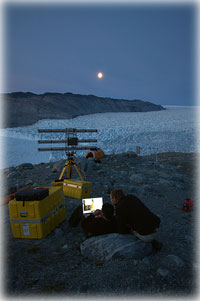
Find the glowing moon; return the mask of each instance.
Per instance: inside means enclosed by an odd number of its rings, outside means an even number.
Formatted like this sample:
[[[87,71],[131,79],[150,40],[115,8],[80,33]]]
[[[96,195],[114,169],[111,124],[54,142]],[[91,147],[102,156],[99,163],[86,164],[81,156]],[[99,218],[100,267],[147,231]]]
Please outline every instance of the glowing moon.
[[[103,76],[103,73],[101,72],[100,71],[97,75],[100,80]]]

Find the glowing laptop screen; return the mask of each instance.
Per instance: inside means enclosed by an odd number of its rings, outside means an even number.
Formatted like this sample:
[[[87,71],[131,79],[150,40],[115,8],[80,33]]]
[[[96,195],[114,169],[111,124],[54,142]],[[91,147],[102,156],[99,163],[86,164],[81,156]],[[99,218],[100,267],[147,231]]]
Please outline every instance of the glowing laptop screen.
[[[93,213],[96,209],[100,209],[101,211],[103,204],[103,198],[101,197],[97,197],[99,198],[90,198],[82,199],[83,214]]]

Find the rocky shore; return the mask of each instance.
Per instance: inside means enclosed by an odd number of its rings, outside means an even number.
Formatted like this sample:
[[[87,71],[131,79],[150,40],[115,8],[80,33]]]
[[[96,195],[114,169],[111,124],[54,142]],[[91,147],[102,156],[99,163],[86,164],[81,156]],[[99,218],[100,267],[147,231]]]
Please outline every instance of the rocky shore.
[[[69,226],[68,221],[71,214],[81,200],[65,197],[67,219],[47,237],[41,240],[21,239],[16,239],[12,236],[7,203],[1,206],[2,222],[4,237],[2,238],[4,271],[3,283],[4,289],[3,293],[7,298],[16,297],[63,297],[67,298],[98,297],[112,297],[116,298],[133,297],[187,297],[191,299],[197,295],[197,274],[199,267],[196,248],[197,234],[196,222],[197,216],[197,196],[195,184],[197,179],[197,154],[173,153],[161,153],[156,155],[140,156],[130,152],[122,154],[106,156],[100,163],[96,163],[92,160],[77,158],[76,162],[86,176],[88,181],[92,181],[92,191],[91,196],[103,196],[105,202],[110,202],[109,195],[112,189],[121,188],[128,194],[135,194],[156,214],[161,218],[161,225],[158,238],[163,244],[161,251],[149,255],[142,259],[120,258],[114,258],[107,261],[100,261],[82,256],[80,246],[86,240],[79,224],[73,228]],[[3,176],[10,192],[14,184],[18,187],[27,186],[33,187],[40,186],[49,186],[53,180],[58,178],[65,161],[42,163],[34,165],[26,164],[2,170]],[[188,196],[194,200],[194,209],[190,212],[183,212],[181,209],[184,201]]]

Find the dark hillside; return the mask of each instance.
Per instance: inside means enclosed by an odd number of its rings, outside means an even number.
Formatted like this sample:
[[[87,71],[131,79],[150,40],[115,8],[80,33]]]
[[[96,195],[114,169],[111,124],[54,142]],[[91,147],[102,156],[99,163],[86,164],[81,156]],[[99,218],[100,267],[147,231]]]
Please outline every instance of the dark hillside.
[[[14,127],[34,124],[36,121],[44,119],[66,119],[73,118],[77,116],[97,113],[114,112],[143,112],[165,110],[161,105],[157,105],[149,102],[138,100],[127,100],[98,97],[93,95],[84,95],[68,93],[60,94],[62,93],[52,93],[36,94],[28,92],[27,93],[21,92],[16,92],[14,93],[3,94],[4,107],[6,115],[5,121],[2,127]]]

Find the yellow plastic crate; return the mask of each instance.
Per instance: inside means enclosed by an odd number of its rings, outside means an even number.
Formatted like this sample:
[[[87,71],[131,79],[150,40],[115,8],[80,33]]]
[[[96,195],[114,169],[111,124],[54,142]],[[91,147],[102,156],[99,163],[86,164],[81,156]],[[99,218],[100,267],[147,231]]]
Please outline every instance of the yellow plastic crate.
[[[16,238],[41,239],[48,235],[53,230],[62,222],[66,219],[66,210],[64,204],[64,199],[63,192],[61,187],[48,187],[49,191],[49,195],[42,200],[26,201],[16,201],[16,199],[9,202],[9,209],[10,219],[13,236]]]
[[[57,181],[54,181],[50,184],[53,186],[59,186],[63,187],[63,180],[59,181],[61,180]]]
[[[63,192],[65,196],[67,196],[79,199],[90,197],[91,189],[91,182],[83,181],[76,179],[64,179],[63,186]]]

